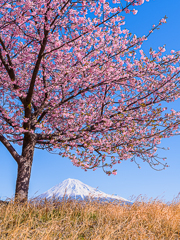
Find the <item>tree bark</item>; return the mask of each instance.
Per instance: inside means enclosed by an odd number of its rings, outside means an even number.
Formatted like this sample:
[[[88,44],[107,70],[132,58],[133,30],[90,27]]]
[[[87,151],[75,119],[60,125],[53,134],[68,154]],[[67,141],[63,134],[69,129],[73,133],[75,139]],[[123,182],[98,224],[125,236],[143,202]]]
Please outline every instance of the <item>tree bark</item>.
[[[35,137],[31,135],[27,134],[29,135],[25,135],[23,143],[22,154],[22,156],[18,165],[18,171],[16,185],[15,197],[15,201],[22,202],[26,202],[28,198],[29,182],[30,182],[31,170],[33,159],[35,143]]]

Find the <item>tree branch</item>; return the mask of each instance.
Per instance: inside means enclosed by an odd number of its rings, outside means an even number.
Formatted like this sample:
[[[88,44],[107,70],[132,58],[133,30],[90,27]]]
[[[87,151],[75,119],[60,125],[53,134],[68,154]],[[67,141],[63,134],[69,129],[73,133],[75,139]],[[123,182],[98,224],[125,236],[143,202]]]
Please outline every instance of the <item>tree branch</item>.
[[[45,49],[45,47],[47,43],[47,36],[48,32],[46,31],[45,37],[44,37],[42,46],[41,47],[40,52],[39,52],[37,61],[33,72],[30,85],[27,96],[26,100],[26,104],[29,105],[31,102],[32,97],[35,83],[36,77],[38,73],[40,65],[42,59],[42,55]]]
[[[0,48],[0,57],[1,61],[7,72],[12,82],[15,81],[15,75],[14,71],[12,67],[13,66],[9,55],[8,53],[6,54],[8,61],[8,65],[2,55],[1,50]],[[0,43],[3,49],[3,50],[7,52],[5,45],[0,35]],[[19,86],[17,84],[13,84],[13,86],[15,90],[19,89]],[[18,98],[21,100],[22,104],[23,102],[23,98],[21,97]]]
[[[20,159],[21,157],[16,151],[6,138],[1,134],[0,135],[0,140],[7,149],[12,156],[14,158],[18,165],[20,164]]]

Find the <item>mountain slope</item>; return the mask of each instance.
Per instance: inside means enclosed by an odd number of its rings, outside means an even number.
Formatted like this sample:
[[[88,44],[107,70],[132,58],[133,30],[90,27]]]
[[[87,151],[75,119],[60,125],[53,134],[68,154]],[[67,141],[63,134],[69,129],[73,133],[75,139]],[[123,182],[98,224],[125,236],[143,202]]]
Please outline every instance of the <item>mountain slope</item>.
[[[40,198],[45,198],[50,199],[54,197],[57,198],[61,199],[64,197],[69,198],[78,199],[82,200],[90,198],[97,199],[113,200],[117,200],[122,201],[127,203],[131,203],[131,202],[121,197],[114,195],[107,194],[99,190],[89,186],[85,184],[78,180],[69,178],[69,179],[64,180],[63,182],[53,187],[47,191],[37,197]]]

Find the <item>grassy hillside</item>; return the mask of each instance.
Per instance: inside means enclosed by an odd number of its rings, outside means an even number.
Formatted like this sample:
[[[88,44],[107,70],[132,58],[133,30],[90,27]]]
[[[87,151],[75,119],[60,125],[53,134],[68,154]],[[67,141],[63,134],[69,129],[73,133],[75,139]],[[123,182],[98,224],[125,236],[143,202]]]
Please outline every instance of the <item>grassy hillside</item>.
[[[155,240],[160,239],[180,239],[180,202],[172,203],[168,205],[156,200],[147,202],[136,203],[131,206],[123,206],[111,203],[89,202],[81,202],[68,200],[60,202],[56,201],[52,202],[39,203],[35,205],[34,202],[22,205],[18,205],[12,201],[8,204],[0,203],[0,239],[18,240],[22,239],[42,240],[71,239],[103,240],[130,239],[134,240],[143,239],[151,239]]]

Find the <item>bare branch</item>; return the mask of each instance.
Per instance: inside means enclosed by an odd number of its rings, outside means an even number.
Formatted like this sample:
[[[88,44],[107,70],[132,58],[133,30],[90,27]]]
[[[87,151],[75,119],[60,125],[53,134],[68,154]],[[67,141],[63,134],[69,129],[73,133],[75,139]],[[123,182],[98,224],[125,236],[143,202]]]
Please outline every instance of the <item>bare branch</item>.
[[[20,159],[21,157],[16,151],[6,138],[1,134],[0,135],[0,140],[7,149],[12,156],[14,158],[18,165],[20,164]]]

